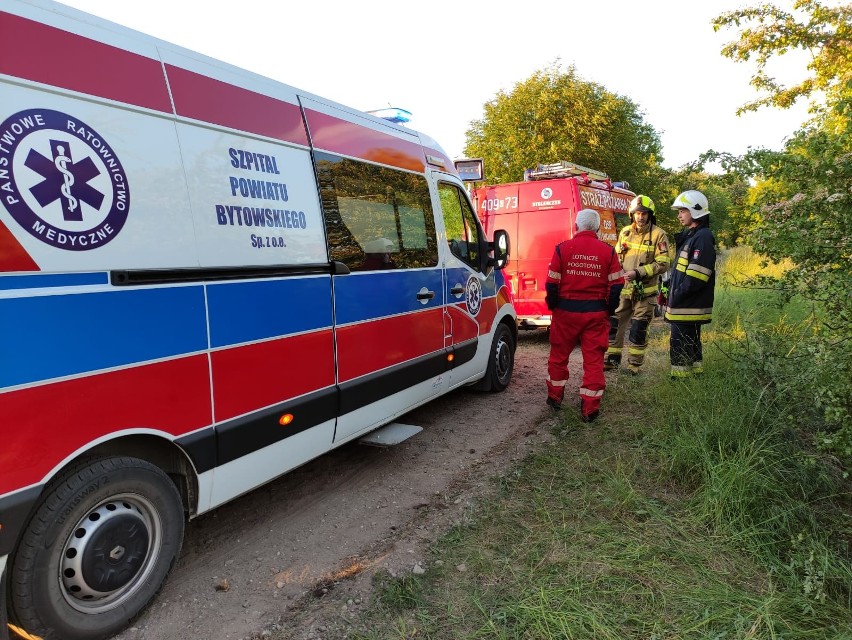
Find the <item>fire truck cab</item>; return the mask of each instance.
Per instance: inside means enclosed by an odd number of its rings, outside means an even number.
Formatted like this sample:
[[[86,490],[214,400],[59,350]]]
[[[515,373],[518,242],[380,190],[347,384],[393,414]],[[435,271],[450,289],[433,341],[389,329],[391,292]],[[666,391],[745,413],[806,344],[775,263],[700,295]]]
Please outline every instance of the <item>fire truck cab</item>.
[[[545,303],[545,282],[549,263],[556,245],[573,235],[577,211],[588,208],[598,211],[601,217],[600,238],[615,246],[619,229],[626,225],[629,202],[635,196],[626,183],[613,182],[606,173],[565,161],[539,166],[524,173],[525,181],[485,186],[473,189],[471,197],[488,236],[496,229],[507,229],[513,242],[512,254],[504,273],[513,295],[520,329],[534,329],[551,325],[551,314]],[[461,176],[469,182],[473,179],[460,170]]]

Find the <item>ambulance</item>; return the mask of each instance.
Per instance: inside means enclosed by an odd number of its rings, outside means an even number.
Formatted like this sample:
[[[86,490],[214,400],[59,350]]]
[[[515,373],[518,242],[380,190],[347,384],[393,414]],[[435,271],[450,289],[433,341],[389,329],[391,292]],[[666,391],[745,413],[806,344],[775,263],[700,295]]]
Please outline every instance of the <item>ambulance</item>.
[[[152,600],[179,554],[185,522],[345,443],[382,434],[387,444],[411,434],[395,418],[462,385],[501,392],[511,381],[517,332],[516,315],[501,271],[508,257],[508,236],[501,231],[488,240],[451,161],[437,143],[423,134],[46,0],[4,0],[0,8],[0,580],[0,637],[13,627],[34,637],[90,640],[115,635]]]
[[[629,222],[627,214],[630,201],[635,195],[625,183],[613,182],[606,173],[566,161],[539,166],[525,173],[525,181],[480,187],[472,190],[472,199],[487,234],[499,229],[507,230],[513,239],[513,253],[505,270],[506,279],[511,289],[520,329],[533,329],[550,326],[551,314],[545,303],[545,284],[549,264],[556,245],[573,236],[575,218],[578,211],[587,208],[595,209],[601,216],[600,238],[611,245],[616,245],[619,230]],[[481,171],[476,168],[476,160],[465,159],[455,161],[466,182],[481,180]]]

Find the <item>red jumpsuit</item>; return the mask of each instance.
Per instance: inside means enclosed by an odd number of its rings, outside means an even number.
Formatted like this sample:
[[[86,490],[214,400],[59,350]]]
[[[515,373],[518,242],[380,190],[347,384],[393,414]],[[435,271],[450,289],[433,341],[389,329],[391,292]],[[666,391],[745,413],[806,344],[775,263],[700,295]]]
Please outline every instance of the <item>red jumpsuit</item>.
[[[583,358],[583,378],[579,392],[583,419],[593,419],[597,414],[606,385],[603,366],[605,353],[608,347],[609,318],[608,301],[610,284],[623,276],[620,263],[613,247],[601,241],[593,231],[581,231],[572,238],[557,245],[549,269],[546,285],[548,306],[553,310],[550,338],[551,348],[548,364],[548,376],[547,385],[550,406],[561,406],[568,375],[569,356],[579,341]]]

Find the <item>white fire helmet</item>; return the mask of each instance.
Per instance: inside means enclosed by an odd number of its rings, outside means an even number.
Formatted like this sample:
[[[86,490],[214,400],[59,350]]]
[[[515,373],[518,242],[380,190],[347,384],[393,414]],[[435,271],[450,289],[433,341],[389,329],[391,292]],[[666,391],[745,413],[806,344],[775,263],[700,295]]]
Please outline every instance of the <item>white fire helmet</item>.
[[[695,220],[702,218],[710,214],[708,201],[704,194],[696,190],[687,190],[678,195],[671,206],[672,209],[679,209],[684,208],[689,209],[692,219]]]

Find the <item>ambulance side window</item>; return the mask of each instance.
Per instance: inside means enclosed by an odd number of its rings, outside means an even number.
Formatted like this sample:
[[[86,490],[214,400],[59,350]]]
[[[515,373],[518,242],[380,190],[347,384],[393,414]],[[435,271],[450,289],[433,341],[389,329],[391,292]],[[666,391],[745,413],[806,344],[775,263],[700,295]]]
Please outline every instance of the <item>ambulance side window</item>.
[[[438,183],[439,194],[448,244],[451,252],[457,257],[466,262],[476,269],[479,269],[480,228],[476,223],[476,217],[462,191],[456,185],[445,183]]]
[[[315,154],[317,172],[331,259],[346,264],[351,271],[422,268],[436,266],[438,262],[437,239],[428,186],[425,176],[319,152]]]

